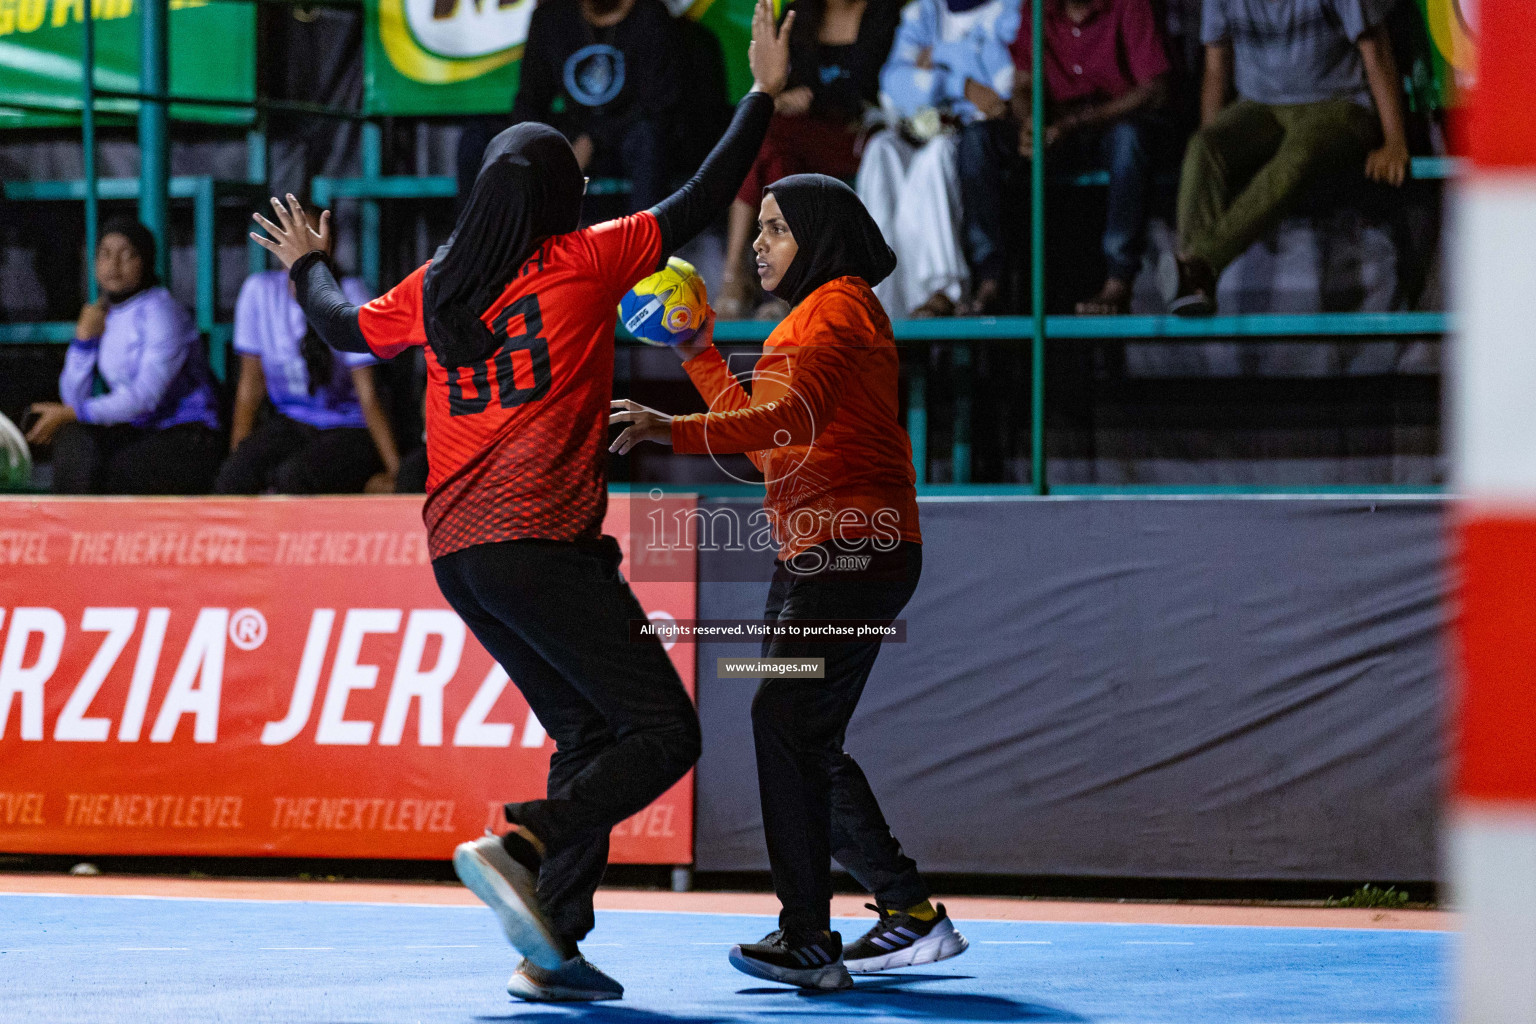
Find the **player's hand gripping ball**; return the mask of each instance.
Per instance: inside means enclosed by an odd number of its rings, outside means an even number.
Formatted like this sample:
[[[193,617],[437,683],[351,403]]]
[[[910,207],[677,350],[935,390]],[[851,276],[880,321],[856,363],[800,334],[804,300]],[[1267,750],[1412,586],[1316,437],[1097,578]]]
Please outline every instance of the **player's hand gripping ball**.
[[[691,340],[703,322],[707,308],[706,285],[690,263],[673,256],[665,268],[637,283],[620,301],[619,318],[627,331],[644,343],[661,346],[684,344]]]

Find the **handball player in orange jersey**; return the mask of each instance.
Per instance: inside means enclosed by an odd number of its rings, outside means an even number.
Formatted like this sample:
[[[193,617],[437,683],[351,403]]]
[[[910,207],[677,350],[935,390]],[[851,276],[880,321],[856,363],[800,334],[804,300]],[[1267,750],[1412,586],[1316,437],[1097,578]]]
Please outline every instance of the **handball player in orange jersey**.
[[[872,288],[891,273],[897,260],[852,188],[828,175],[806,174],[783,178],[764,189],[755,252],[762,287],[794,307],[769,337],[747,393],[712,344],[712,316],[695,340],[678,349],[686,371],[710,406],[709,413],[669,417],[629,400],[617,400],[611,422],[628,424],[612,446],[622,454],[644,440],[670,444],[680,453],[746,453],[766,477],[766,506],[779,548],[764,618],[781,622],[829,620],[890,621],[900,614],[919,583],[922,555],[910,441],[898,419],[898,358],[889,321]],[[861,767],[842,749],[846,730],[880,649],[880,636],[854,641],[764,639],[762,655],[793,659],[824,658],[824,679],[767,678],[751,705],[758,778],[771,873],[782,908],[779,931],[730,951],[730,962],[744,973],[820,990],[850,987],[849,971],[866,973],[933,962],[963,953],[968,947],[893,836]],[[830,927],[831,856],[876,898],[877,924],[847,947]]]
[[[287,265],[309,322],[332,348],[390,358],[411,346],[426,346],[429,479],[424,511],[434,572],[444,597],[508,673],[554,740],[546,799],[505,805],[510,832],[460,844],[453,861],[463,882],[495,910],[509,939],[525,958],[507,988],[528,1000],[619,999],[623,987],[586,961],[576,946],[594,925],[592,897],[606,867],[610,828],[647,806],[687,772],[701,749],[697,715],[659,640],[631,642],[628,622],[646,618],[619,569],[619,545],[600,532],[606,505],[606,420],[612,388],[617,303],[625,292],[726,211],[755,158],[787,76],[790,15],[777,30],[771,6],[760,0],[754,14],[749,60],[755,82],[724,136],[692,180],[652,210],[577,230],[585,184],[571,146],[556,130],[534,122],[516,125],[493,139],[453,234],[432,260],[383,296],[359,308],[345,300],[329,262],[329,218],[311,229],[294,197],[272,201],[276,221],[255,216],[269,237],[251,235]]]

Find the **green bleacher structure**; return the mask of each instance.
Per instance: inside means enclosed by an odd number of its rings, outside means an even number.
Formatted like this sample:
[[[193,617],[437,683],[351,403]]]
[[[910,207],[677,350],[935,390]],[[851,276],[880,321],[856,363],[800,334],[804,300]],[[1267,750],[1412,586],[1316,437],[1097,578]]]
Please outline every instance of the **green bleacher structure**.
[[[265,198],[266,187],[260,183],[221,180],[206,176],[182,176],[169,179],[169,199],[192,202],[197,274],[194,313],[199,330],[209,338],[210,363],[221,380],[225,375],[232,324],[217,321],[217,293],[218,275],[215,222],[220,202],[237,203],[249,209]],[[65,201],[84,202],[87,182],[78,179],[58,181],[0,182],[0,194],[8,201],[51,202]],[[67,343],[73,337],[74,323],[64,322],[0,324],[0,343]],[[110,178],[97,180],[97,196],[105,201],[139,199],[140,178]],[[249,272],[265,269],[264,253],[252,245]]]
[[[907,421],[919,483],[925,493],[1046,494],[1043,445],[1036,441],[1036,482],[1024,485],[972,484],[970,431],[971,359],[973,344],[1029,344],[1036,347],[1035,366],[1042,366],[1047,342],[1106,340],[1208,341],[1215,339],[1282,341],[1339,338],[1442,336],[1449,330],[1449,317],[1442,312],[1395,312],[1238,315],[1196,319],[1159,315],[1097,316],[1045,316],[1038,330],[1033,316],[954,318],[897,321],[893,325],[896,342],[904,347],[948,343],[957,375],[951,449],[951,484],[933,485],[927,481],[928,419],[926,369],[915,360],[907,372]],[[314,178],[309,193],[316,204],[328,208],[338,201],[357,201],[361,207],[359,226],[360,277],[373,289],[380,288],[379,243],[382,201],[455,198],[458,184],[453,176],[407,176],[382,174],[382,131],[370,121],[362,130],[362,176]],[[223,181],[205,177],[171,178],[170,198],[193,201],[198,270],[196,312],[198,326],[208,337],[214,370],[223,378],[232,325],[216,321],[217,269],[214,220],[221,199],[254,204],[265,200],[267,188],[259,183]],[[1334,488],[1143,486],[1057,486],[1049,488],[1055,494],[1419,493],[1424,487],[1362,486]],[[2,183],[5,198],[17,201],[83,201],[85,181],[70,181]],[[0,343],[67,343],[73,335],[73,323],[0,324]],[[720,322],[715,333],[719,343],[750,345],[764,342],[772,326],[761,321]],[[1445,180],[1459,171],[1457,157],[1415,157],[1410,170],[1416,180]],[[103,200],[138,198],[138,179],[101,179],[98,193]],[[1037,377],[1031,396],[1033,428],[1038,436],[1044,424],[1044,389]],[[627,181],[597,178],[588,189],[593,195],[627,192]],[[1105,175],[1089,173],[1066,182],[1083,188],[1106,184]],[[251,272],[265,268],[263,252],[252,246]],[[712,493],[729,493],[728,488],[707,488]]]

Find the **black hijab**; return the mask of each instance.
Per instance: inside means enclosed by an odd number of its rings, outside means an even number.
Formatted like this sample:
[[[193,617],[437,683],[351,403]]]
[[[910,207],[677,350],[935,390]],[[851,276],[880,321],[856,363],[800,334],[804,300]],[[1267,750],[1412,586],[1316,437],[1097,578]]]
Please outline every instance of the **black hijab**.
[[[799,174],[786,177],[766,187],[764,193],[774,195],[785,220],[798,245],[798,251],[772,294],[796,306],[821,285],[842,276],[858,276],[873,288],[894,270],[897,260],[874,221],[852,188],[836,178],[820,174]]]
[[[109,235],[116,234],[124,236],[142,261],[143,271],[138,285],[125,291],[105,294],[111,304],[119,304],[158,284],[156,270],[157,242],[152,232],[140,222],[129,217],[114,217],[99,232],[98,244]]]
[[[438,249],[423,282],[426,337],[440,363],[450,369],[481,362],[493,353],[499,343],[480,319],[545,239],[578,228],[585,182],[570,144],[556,129],[527,121],[503,131],[488,144],[479,174],[448,242]]]

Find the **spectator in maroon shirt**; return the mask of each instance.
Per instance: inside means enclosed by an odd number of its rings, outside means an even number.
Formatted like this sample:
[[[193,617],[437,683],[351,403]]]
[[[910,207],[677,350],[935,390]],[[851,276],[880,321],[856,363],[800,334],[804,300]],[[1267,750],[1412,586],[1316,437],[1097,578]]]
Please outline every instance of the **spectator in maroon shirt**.
[[[1145,223],[1150,177],[1149,145],[1154,115],[1164,100],[1170,66],[1150,0],[1046,0],[1044,27],[1047,125],[1043,142],[1056,167],[1109,170],[1106,225],[1102,241],[1107,267],[1106,280],[1097,295],[1077,305],[1078,313],[1124,313],[1128,308]],[[1003,178],[1011,167],[1032,158],[1035,146],[1030,123],[1032,49],[1029,19],[1025,18],[1012,49],[1017,70],[1009,117],[968,125],[961,141],[959,160],[967,240],[977,284],[973,312],[988,312],[997,302],[1004,265],[1001,234]]]

